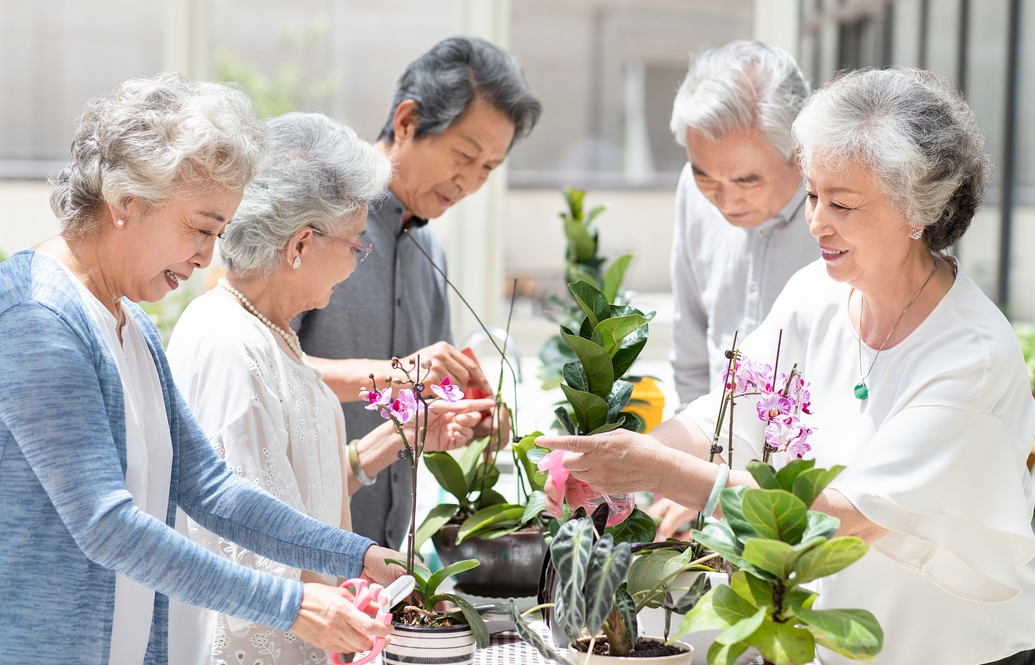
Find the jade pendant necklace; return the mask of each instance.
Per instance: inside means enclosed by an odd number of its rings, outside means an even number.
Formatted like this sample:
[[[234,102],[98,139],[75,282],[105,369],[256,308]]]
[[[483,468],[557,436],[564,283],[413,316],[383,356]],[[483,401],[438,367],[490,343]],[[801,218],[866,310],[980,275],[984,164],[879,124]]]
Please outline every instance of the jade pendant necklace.
[[[865,374],[863,374],[863,358],[861,334],[857,336],[858,346],[859,372],[862,377],[858,384],[854,388],[854,396],[861,401],[868,398],[869,393],[866,381],[872,370],[878,357],[907,311],[919,296],[935,273],[938,259],[934,258],[932,269],[924,283],[905,307],[876,353],[874,358]],[[860,306],[860,332],[862,328],[862,315],[864,302],[864,296],[860,296],[863,300]],[[849,295],[849,304],[854,290],[853,288]]]

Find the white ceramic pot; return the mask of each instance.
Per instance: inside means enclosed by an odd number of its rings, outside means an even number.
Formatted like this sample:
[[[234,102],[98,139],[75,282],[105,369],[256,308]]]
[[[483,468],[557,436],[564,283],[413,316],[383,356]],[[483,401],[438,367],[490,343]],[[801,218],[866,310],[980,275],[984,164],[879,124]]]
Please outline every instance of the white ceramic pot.
[[[645,608],[638,613],[639,630],[641,635],[665,635],[665,610],[658,608]],[[704,631],[681,636],[681,639],[693,647],[698,657],[692,663],[696,665],[706,665],[708,651],[715,639],[721,631]],[[714,573],[699,571],[688,571],[678,574],[671,585],[677,588],[689,588],[700,575],[707,575],[713,587],[717,585],[728,585],[728,576],[724,573]],[[674,633],[682,620],[683,616],[672,614],[669,632]],[[677,600],[684,595],[684,591],[673,592],[673,600]]]
[[[575,665],[692,665],[694,654],[694,647],[686,643],[677,641],[672,644],[686,648],[687,652],[666,656],[647,658],[609,656],[585,653],[573,648],[568,649],[569,659]],[[664,641],[660,638],[653,638]]]
[[[391,634],[390,641],[383,650],[382,657],[385,665],[401,665],[413,663],[428,665],[472,665],[476,645],[475,639],[469,626],[464,624],[447,627],[417,627],[405,626],[395,623]]]

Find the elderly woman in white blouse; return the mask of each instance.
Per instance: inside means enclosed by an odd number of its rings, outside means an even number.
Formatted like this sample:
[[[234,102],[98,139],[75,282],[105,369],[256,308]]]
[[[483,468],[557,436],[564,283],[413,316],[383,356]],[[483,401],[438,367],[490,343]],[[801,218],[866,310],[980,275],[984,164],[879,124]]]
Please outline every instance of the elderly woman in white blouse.
[[[884,628],[884,647],[874,663],[964,665],[994,662],[1015,665],[1035,663],[1035,536],[1031,530],[1032,487],[1025,463],[1035,425],[1035,411],[1020,350],[1009,323],[953,258],[943,253],[962,237],[982,199],[991,172],[979,127],[962,97],[934,75],[916,70],[857,71],[839,78],[814,95],[794,124],[808,193],[807,218],[823,258],[792,277],[766,320],[740,347],[748,358],[772,363],[782,329],[781,367],[797,362],[811,386],[811,453],[819,466],[848,465],[812,506],[841,519],[841,535],[855,535],[872,544],[867,555],[843,571],[820,581],[818,607],[870,609]],[[622,432],[596,437],[540,439],[540,443],[567,451],[564,463],[576,477],[605,492],[650,490],[701,511],[720,470],[707,461],[721,396],[715,392],[692,403],[685,412],[646,435]],[[743,400],[735,425],[736,468],[729,475],[730,486],[754,484],[743,464],[761,456],[764,424]],[[822,664],[847,662],[841,656],[819,648]]]
[[[391,174],[391,163],[350,130],[319,114],[291,114],[267,121],[269,159],[245,191],[242,203],[220,242],[221,259],[228,272],[216,288],[192,302],[178,322],[168,349],[173,376],[215,449],[234,472],[316,520],[350,529],[349,496],[397,459],[403,443],[390,422],[349,443],[340,402],[307,360],[289,323],[299,312],[327,305],[335,285],[348,277],[369,252],[378,250],[362,243],[368,203],[382,196]],[[289,633],[184,606],[174,607],[174,661],[184,663],[232,663],[309,664],[327,662],[327,653]],[[492,407],[492,400],[471,400],[455,404],[433,404],[426,449],[443,450],[467,444],[483,410]],[[218,537],[190,521],[191,538],[237,563],[285,577],[335,585],[334,578],[285,567]]]

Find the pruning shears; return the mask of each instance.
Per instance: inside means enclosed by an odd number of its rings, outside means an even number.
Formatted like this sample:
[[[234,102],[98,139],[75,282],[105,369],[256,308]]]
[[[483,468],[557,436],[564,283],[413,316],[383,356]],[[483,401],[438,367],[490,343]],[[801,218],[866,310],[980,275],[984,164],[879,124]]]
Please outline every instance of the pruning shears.
[[[374,619],[387,625],[391,625],[392,619],[391,609],[402,600],[411,594],[415,587],[415,579],[409,575],[403,575],[386,587],[357,578],[350,579],[339,586],[343,588],[352,590],[355,596],[352,602],[355,607],[364,613],[372,601],[376,601],[379,607]],[[364,657],[357,661],[347,661],[342,659],[342,654],[336,653],[331,653],[331,662],[335,665],[345,665],[350,662],[354,665],[362,665],[371,661],[380,654],[386,643],[385,637],[374,637],[373,642],[373,647]]]

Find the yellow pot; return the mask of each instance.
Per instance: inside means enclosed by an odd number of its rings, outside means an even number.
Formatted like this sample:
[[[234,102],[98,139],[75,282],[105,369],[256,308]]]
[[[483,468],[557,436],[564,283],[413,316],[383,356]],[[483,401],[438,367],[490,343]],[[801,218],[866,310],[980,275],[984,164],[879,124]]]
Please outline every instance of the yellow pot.
[[[651,377],[643,377],[638,381],[634,382],[634,388],[630,402],[625,410],[636,414],[644,420],[646,433],[650,431],[662,422],[665,400],[664,395],[658,386],[657,380]]]

